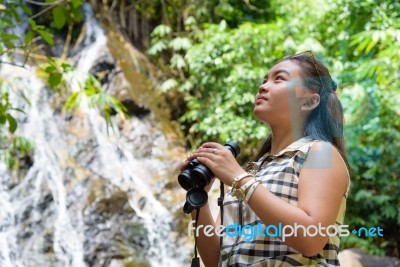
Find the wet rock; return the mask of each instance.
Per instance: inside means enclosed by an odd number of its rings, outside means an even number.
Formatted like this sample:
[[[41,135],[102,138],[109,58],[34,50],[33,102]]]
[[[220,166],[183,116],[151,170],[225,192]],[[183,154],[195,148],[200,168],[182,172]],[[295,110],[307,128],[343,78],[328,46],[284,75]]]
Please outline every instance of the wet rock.
[[[394,257],[369,255],[361,250],[354,248],[352,249],[345,249],[339,253],[339,260],[342,267],[400,267],[400,259]]]

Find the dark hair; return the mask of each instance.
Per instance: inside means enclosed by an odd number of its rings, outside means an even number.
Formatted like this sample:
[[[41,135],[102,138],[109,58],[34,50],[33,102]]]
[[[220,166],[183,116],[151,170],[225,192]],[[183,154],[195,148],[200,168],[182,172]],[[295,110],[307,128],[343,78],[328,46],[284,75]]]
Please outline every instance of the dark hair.
[[[329,142],[336,147],[343,158],[347,166],[348,165],[345,148],[343,130],[344,116],[342,106],[335,92],[337,86],[331,77],[328,69],[323,64],[306,53],[303,53],[298,55],[287,57],[277,62],[277,63],[288,60],[295,62],[300,68],[302,72],[304,86],[311,91],[320,94],[320,103],[309,115],[306,121],[304,131],[304,136],[308,136],[316,140],[321,140]],[[270,135],[264,143],[254,160],[257,161],[266,153],[271,149],[272,134]]]

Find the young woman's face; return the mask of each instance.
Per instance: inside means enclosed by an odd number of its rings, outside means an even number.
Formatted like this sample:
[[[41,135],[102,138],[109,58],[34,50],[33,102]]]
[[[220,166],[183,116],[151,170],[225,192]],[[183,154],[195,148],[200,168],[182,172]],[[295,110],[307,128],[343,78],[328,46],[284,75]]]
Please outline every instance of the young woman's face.
[[[304,102],[304,97],[306,93],[302,84],[301,68],[297,64],[290,60],[285,60],[272,67],[265,77],[256,94],[254,112],[257,119],[271,125],[275,123],[283,122],[288,120],[295,119],[299,115],[301,106]]]

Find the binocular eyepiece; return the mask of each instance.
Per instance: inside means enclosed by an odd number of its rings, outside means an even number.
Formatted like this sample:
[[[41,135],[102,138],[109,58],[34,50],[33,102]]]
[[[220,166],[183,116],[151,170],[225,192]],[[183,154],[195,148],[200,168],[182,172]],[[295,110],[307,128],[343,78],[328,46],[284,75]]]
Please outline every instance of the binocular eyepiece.
[[[183,210],[186,213],[190,213],[193,209],[202,207],[207,203],[208,197],[207,193],[205,192],[204,187],[208,185],[214,177],[214,175],[210,169],[204,165],[200,163],[197,159],[193,159],[195,160],[190,161],[187,167],[179,174],[178,179],[179,183],[183,189],[187,190],[186,201]],[[231,151],[235,158],[240,154],[240,149],[238,145],[235,141],[230,141],[223,145],[227,149]]]

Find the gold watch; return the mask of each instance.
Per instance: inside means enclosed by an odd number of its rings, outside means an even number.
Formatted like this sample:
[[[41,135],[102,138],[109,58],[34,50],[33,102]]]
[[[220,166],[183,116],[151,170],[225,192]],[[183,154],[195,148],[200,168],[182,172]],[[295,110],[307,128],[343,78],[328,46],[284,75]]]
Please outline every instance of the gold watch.
[[[251,186],[252,185],[257,182],[259,182],[261,181],[260,178],[254,178],[245,183],[244,185],[240,187],[235,189],[232,193],[239,201],[241,201],[245,200],[246,196],[247,193]]]

